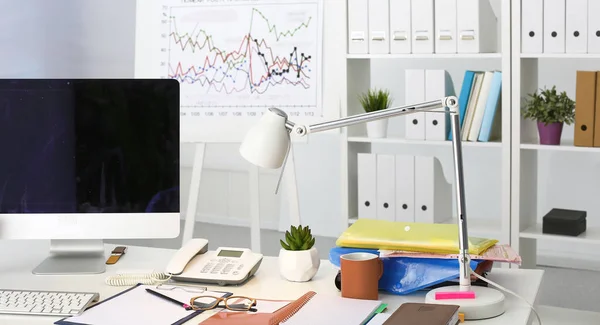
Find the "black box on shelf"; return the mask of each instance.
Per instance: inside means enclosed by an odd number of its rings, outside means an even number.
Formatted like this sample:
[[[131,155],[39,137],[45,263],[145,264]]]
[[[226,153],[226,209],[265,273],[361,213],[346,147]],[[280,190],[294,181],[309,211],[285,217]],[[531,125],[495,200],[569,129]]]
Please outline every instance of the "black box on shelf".
[[[586,211],[563,209],[554,208],[543,217],[542,232],[545,234],[551,234],[573,236],[577,236],[586,231]]]

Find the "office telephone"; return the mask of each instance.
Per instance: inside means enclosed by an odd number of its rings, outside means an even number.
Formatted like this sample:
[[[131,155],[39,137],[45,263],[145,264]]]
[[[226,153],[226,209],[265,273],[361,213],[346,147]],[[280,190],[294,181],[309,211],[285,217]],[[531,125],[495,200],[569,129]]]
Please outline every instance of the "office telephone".
[[[110,285],[134,285],[138,283],[147,284],[154,284],[163,283],[171,279],[178,281],[205,283],[212,283],[220,285],[234,285],[243,283],[256,273],[262,261],[263,255],[244,248],[219,247],[214,251],[208,251],[208,240],[199,238],[195,238],[186,243],[172,258],[166,267],[165,272],[131,273],[121,273],[107,278],[106,283]]]

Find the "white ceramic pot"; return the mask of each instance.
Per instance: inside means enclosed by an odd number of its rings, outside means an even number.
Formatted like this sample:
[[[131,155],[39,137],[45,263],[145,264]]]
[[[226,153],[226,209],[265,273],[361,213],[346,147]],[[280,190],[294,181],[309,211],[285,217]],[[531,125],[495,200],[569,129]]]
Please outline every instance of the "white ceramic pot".
[[[302,251],[289,251],[282,248],[280,249],[279,258],[278,257],[279,263],[280,274],[289,281],[296,282],[305,282],[311,280],[317,272],[320,265],[320,260],[317,249],[313,246],[311,249]]]
[[[388,120],[386,119],[380,119],[382,120],[377,120],[369,122],[366,123],[368,137],[373,138],[385,138],[387,135],[388,124]]]

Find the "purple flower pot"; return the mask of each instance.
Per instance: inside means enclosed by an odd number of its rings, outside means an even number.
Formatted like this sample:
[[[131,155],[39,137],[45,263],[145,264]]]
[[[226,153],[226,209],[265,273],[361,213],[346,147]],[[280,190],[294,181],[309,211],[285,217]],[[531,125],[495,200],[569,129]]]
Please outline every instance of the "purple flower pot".
[[[550,123],[546,124],[543,122],[537,122],[539,136],[540,140],[540,144],[547,145],[560,145],[561,136],[563,127],[563,123],[561,122]]]

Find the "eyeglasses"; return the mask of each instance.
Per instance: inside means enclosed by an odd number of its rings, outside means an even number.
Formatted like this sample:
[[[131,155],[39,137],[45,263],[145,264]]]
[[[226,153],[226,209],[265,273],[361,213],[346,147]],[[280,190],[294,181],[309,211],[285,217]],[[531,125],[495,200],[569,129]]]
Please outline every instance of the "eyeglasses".
[[[246,311],[255,312],[258,310],[252,307],[256,306],[256,299],[251,298],[242,296],[231,296],[226,298],[210,296],[198,296],[190,299],[190,305],[193,310],[208,310],[220,307],[221,308],[223,307],[230,310],[235,311]],[[220,305],[221,302],[223,302],[224,306]]]

